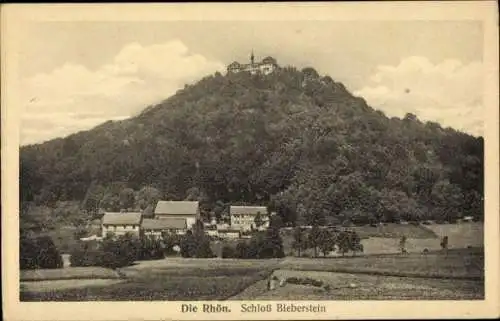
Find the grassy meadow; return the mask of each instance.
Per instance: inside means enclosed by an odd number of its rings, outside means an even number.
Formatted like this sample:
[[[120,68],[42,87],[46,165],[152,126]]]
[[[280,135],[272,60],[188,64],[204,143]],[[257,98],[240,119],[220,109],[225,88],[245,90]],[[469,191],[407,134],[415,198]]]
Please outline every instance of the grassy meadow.
[[[70,267],[72,268],[56,269],[47,269],[25,270],[20,270],[20,281],[40,281],[63,280],[88,279],[117,279],[121,277],[117,271],[101,267]]]
[[[253,284],[268,277],[277,266],[278,260],[244,260],[192,259],[168,258],[164,260],[142,262],[119,271],[126,278],[125,282],[110,284],[105,286],[95,285],[63,289],[54,291],[21,291],[21,301],[124,301],[179,300],[224,300],[242,291]],[[186,264],[182,264],[184,260]]]
[[[237,295],[230,298],[230,300],[358,300],[475,300],[484,298],[484,283],[468,280],[442,279],[433,279],[389,276],[366,274],[337,273],[312,271],[278,270],[274,274],[279,277],[306,277],[321,281],[329,285],[329,289],[304,285],[288,284],[273,291],[266,290],[266,281],[260,281],[249,287]]]
[[[443,252],[432,252],[428,254],[405,254],[378,255],[338,258],[288,258],[282,263],[282,267],[288,269],[306,271],[315,271],[349,273],[360,273],[378,275],[398,276],[432,278],[448,278],[481,279],[484,273],[484,254],[482,248],[473,248],[471,249],[449,250],[447,254]]]

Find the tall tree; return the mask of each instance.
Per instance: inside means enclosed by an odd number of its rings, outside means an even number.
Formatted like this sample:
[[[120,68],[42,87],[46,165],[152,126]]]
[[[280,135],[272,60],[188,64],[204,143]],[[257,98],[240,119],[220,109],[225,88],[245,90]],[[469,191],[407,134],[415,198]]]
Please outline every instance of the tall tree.
[[[255,217],[254,222],[256,227],[258,228],[264,224],[264,221],[263,220],[260,212],[259,211]]]
[[[321,242],[320,238],[321,236],[321,232],[318,225],[313,225],[312,228],[309,233],[308,238],[308,243],[314,250],[314,256],[317,257],[318,255],[318,247],[320,246]]]
[[[303,250],[307,248],[307,239],[305,234],[302,228],[297,226],[294,230],[292,248],[296,250],[299,257],[301,257],[301,250]]]

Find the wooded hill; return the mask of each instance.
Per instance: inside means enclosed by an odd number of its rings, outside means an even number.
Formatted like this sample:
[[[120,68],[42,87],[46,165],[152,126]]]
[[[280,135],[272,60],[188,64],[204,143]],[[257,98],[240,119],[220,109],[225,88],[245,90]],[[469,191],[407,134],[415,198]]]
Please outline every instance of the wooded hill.
[[[464,215],[483,216],[483,140],[433,122],[424,123],[411,113],[402,119],[390,118],[368,106],[362,98],[353,96],[345,87],[328,76],[321,76],[312,68],[298,69],[286,67],[266,76],[241,73],[224,76],[219,73],[205,77],[195,84],[187,85],[173,96],[154,106],[150,106],[137,116],[123,121],[109,121],[90,130],[46,142],[21,148],[21,201],[52,206],[56,201],[69,200],[83,201],[84,207],[117,210],[121,207],[146,207],[159,198],[176,200],[199,199],[206,213],[213,212],[219,217],[225,204],[263,204],[278,212],[285,222],[320,223],[351,221],[385,221],[429,219],[450,221]]]

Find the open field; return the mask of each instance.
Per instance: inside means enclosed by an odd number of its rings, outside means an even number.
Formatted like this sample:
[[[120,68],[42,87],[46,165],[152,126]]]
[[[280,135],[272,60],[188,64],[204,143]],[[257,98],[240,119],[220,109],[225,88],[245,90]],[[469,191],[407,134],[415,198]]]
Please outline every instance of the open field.
[[[116,279],[69,279],[67,280],[62,279],[58,280],[33,281],[25,282],[21,281],[20,286],[21,292],[49,292],[65,290],[67,289],[84,288],[95,286],[110,286],[108,285],[124,282],[124,280]]]
[[[338,258],[288,258],[282,262],[281,267],[294,270],[313,271],[322,271],[352,273],[360,273],[384,275],[416,277],[455,278],[481,279],[484,274],[484,255],[482,247],[472,249],[449,250],[447,254],[437,252],[433,252],[426,255],[422,254],[392,255],[380,255]]]
[[[285,278],[290,277],[307,277],[322,281],[330,286],[329,290],[317,287],[293,284],[287,284],[272,291],[266,290],[266,281],[260,281],[249,287],[237,295],[230,298],[230,300],[472,300],[484,298],[484,283],[470,280],[440,279],[431,279],[369,275],[370,274],[357,274],[305,271],[278,270],[273,273],[279,277]]]
[[[468,246],[474,246],[472,247],[481,246],[484,244],[484,222],[469,222],[471,223],[449,224],[441,224],[431,225],[425,226],[431,230],[439,237],[448,236],[449,238],[449,248],[465,248]]]
[[[26,301],[98,301],[153,300],[224,300],[242,291],[253,284],[268,277],[278,265],[279,260],[244,260],[190,259],[171,258],[164,260],[141,262],[136,265],[125,268],[119,271],[128,278],[125,282],[103,286],[94,285],[83,288],[64,289],[55,291],[36,291],[32,288],[21,291],[21,300]]]
[[[369,225],[352,227],[353,230],[356,231],[361,238],[375,237],[386,238],[394,238],[398,239],[405,235],[408,238],[416,239],[420,239],[437,238],[436,234],[431,230],[427,229],[425,226],[419,225],[415,226],[410,224],[406,225],[390,223],[385,224],[387,225],[381,225],[374,227]]]
[[[31,291],[21,292],[21,301],[131,301],[178,300],[224,300],[238,293],[258,281],[268,277],[270,271],[255,271],[252,273],[245,271],[240,275],[234,274],[230,276],[220,275],[210,275],[209,277],[201,274],[197,275],[181,276],[177,275],[173,276],[166,272],[161,274],[145,275],[131,279],[126,282],[104,286],[91,286],[84,288],[46,292],[36,291],[38,292]]]
[[[472,300],[484,298],[484,253],[482,248],[449,250],[447,254],[435,252],[424,255],[419,254],[399,255],[377,255],[358,257],[334,258],[288,258],[280,263],[280,268],[272,273],[280,279],[297,278],[310,278],[324,283],[329,289],[305,285],[288,284],[273,291],[266,290],[266,281],[260,281],[249,287],[237,295],[230,298],[232,300],[387,300]]]
[[[39,281],[62,280],[89,279],[119,279],[120,277],[116,271],[110,269],[99,267],[70,267],[72,268],[56,269],[48,269],[26,270],[20,270],[20,281]]]
[[[449,236],[449,249],[455,249],[473,247],[482,247],[484,243],[483,230],[483,222],[470,222],[472,223],[422,225],[418,226],[410,225],[388,224],[385,226],[374,227],[368,226],[354,227],[360,236],[364,249],[364,254],[368,255],[377,254],[394,254],[400,252],[399,242],[401,236],[405,235],[407,237],[406,248],[409,253],[421,253],[425,249],[432,251],[439,250],[442,236]],[[291,246],[293,239],[291,231],[286,231],[283,235],[283,241],[286,254],[290,256],[296,255]],[[308,249],[300,254],[309,257],[313,256],[313,249]],[[333,252],[328,255],[336,257],[340,254]]]

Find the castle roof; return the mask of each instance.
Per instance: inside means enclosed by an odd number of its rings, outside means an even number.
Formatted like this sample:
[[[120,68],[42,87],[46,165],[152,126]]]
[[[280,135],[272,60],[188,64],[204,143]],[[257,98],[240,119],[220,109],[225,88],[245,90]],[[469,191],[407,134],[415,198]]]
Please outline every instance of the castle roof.
[[[230,68],[236,68],[241,66],[241,64],[236,61],[233,62],[227,66]]]
[[[277,63],[276,59],[270,56],[267,57],[262,60],[262,63],[267,64],[277,64]]]

